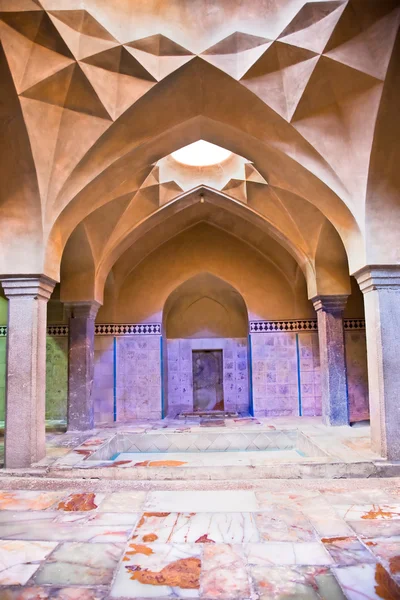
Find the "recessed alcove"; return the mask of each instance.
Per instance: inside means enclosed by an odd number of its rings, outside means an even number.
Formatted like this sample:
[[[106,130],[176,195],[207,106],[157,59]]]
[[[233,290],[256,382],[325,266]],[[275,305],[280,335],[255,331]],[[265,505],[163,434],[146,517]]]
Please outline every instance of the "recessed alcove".
[[[170,416],[199,411],[227,411],[235,413],[249,414],[251,409],[250,402],[248,340],[248,314],[244,300],[237,290],[225,281],[206,272],[195,275],[177,287],[169,296],[165,304],[163,314],[163,324],[166,345],[164,366],[166,373],[164,377],[164,413]]]

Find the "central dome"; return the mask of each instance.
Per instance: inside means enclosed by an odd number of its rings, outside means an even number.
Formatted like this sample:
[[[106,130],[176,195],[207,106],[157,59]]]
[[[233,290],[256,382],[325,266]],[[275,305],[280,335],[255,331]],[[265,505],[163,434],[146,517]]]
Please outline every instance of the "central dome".
[[[199,140],[180,149],[172,153],[171,156],[178,162],[185,165],[197,167],[202,167],[214,165],[223,162],[231,155],[230,151],[218,146],[203,140]]]

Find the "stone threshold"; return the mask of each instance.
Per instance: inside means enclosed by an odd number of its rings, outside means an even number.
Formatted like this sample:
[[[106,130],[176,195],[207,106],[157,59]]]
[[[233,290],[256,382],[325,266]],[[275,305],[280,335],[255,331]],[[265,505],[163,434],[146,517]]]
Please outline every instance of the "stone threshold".
[[[0,477],[0,486],[2,490],[37,490],[66,491],[66,493],[76,491],[82,492],[155,491],[159,490],[172,491],[229,490],[258,490],[272,492],[290,489],[291,491],[302,490],[316,490],[322,487],[327,488],[333,493],[342,493],[354,491],[360,485],[363,489],[376,488],[377,484],[376,478],[338,478],[329,480],[325,478],[295,479],[263,479],[243,480],[239,479],[227,480],[190,480],[181,481],[131,480],[79,478],[63,479],[55,477],[18,476],[9,472],[6,477]],[[379,486],[390,490],[395,486],[400,486],[400,468],[396,476],[383,475],[379,480]]]
[[[334,479],[362,479],[393,478],[400,477],[400,462],[392,463],[384,461],[361,461],[352,463],[334,462],[292,463],[271,464],[262,466],[196,467],[138,467],[134,468],[114,467],[90,467],[82,468],[72,467],[17,469],[4,469],[0,470],[1,485],[10,478],[15,478],[21,481],[43,481],[56,480],[73,481],[91,481],[102,480],[106,481],[147,482],[151,485],[159,482],[164,484],[171,483],[186,482],[190,487],[195,482],[205,485],[209,482],[245,482],[281,480]]]

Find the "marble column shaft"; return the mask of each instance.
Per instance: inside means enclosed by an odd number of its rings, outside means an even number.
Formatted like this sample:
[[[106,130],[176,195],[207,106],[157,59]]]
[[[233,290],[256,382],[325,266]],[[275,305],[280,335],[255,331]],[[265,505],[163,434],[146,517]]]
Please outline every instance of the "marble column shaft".
[[[400,266],[367,266],[354,274],[364,295],[366,328],[371,434],[372,449],[383,457],[392,460],[400,460]]]
[[[47,277],[34,275],[17,277],[1,278],[1,283],[8,301],[7,361],[6,374],[6,417],[5,440],[5,467],[10,468],[20,468],[27,467],[45,457],[46,452],[45,441],[45,400],[46,378],[46,338],[47,304],[56,283]]]
[[[65,305],[69,319],[68,379],[68,407],[67,412],[68,430],[75,431],[83,431],[93,429],[94,425],[94,401],[92,392],[94,371],[94,346],[95,318],[100,304],[93,301],[89,302],[66,303]]]
[[[349,421],[347,382],[343,320],[343,312],[348,296],[321,296],[312,298],[314,307],[317,313],[320,354],[320,366],[322,401],[322,410],[323,422],[327,425],[348,425]]]

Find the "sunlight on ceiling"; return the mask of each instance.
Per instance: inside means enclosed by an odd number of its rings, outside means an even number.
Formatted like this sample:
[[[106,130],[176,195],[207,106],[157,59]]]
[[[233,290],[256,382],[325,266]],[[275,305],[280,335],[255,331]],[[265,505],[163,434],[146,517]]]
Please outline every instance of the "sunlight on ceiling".
[[[177,161],[185,165],[199,167],[215,165],[224,161],[231,155],[230,151],[218,146],[203,140],[199,140],[180,149],[172,153],[171,156]]]

